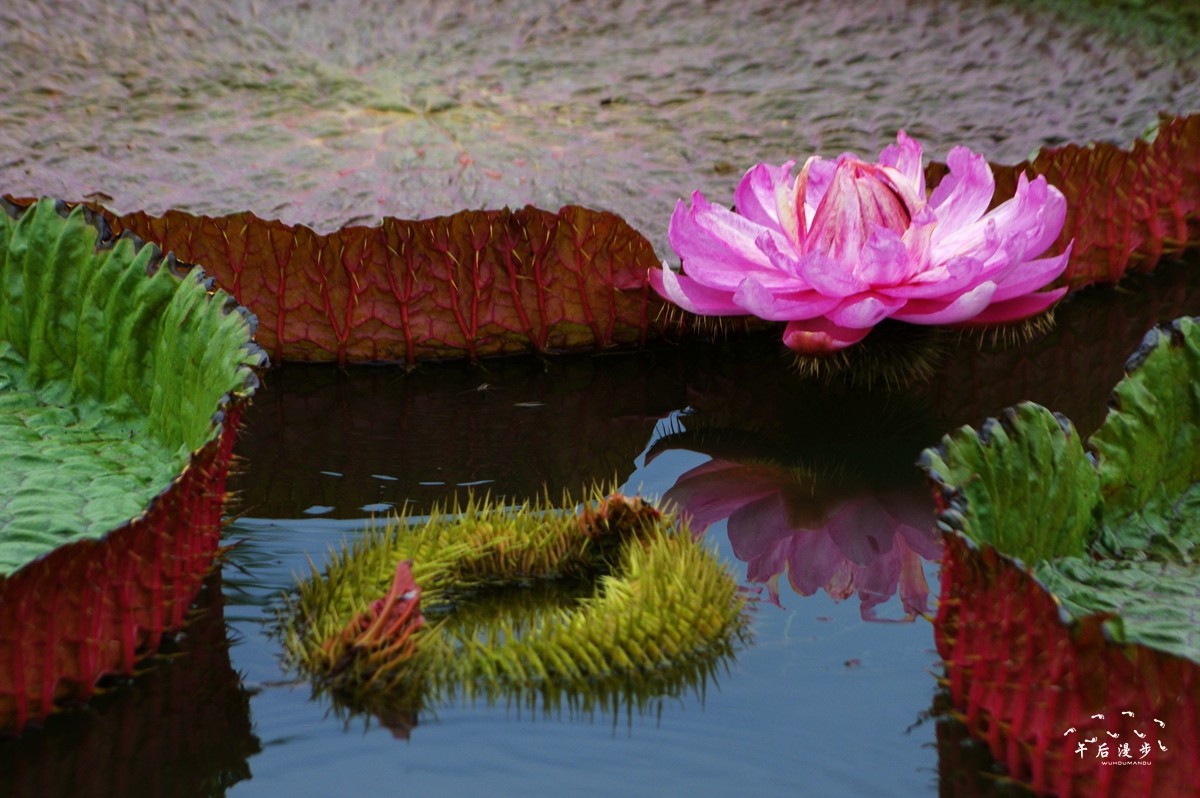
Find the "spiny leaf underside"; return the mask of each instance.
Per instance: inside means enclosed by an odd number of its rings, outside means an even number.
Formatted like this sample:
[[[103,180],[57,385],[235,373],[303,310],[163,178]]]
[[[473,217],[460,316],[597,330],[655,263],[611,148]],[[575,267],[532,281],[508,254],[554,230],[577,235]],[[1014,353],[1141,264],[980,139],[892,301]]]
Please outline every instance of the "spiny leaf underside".
[[[593,691],[638,695],[674,684],[682,672],[707,674],[745,633],[745,620],[736,585],[719,561],[670,516],[637,499],[603,495],[598,489],[580,514],[558,510],[548,499],[518,509],[470,496],[465,505],[439,510],[423,521],[400,517],[385,528],[372,529],[335,555],[325,571],[304,580],[282,619],[281,631],[289,658],[326,688],[359,706],[398,699],[417,708],[430,699],[520,696],[522,701],[556,703],[566,694]],[[410,560],[425,622],[403,630],[404,641],[383,640],[372,650],[350,650],[344,643],[370,624],[365,615],[396,605],[374,601],[380,595],[397,593],[396,561]],[[557,585],[550,593],[567,593],[524,602],[533,585]]]

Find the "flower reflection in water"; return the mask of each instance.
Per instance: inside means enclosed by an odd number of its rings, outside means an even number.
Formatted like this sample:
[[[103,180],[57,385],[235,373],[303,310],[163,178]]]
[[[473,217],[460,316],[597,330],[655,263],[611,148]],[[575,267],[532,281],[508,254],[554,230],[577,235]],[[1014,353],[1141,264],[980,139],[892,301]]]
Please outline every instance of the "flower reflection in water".
[[[682,474],[664,496],[690,518],[697,532],[728,517],[727,532],[735,555],[747,564],[749,581],[766,585],[771,602],[780,605],[779,580],[784,573],[795,592],[808,597],[821,588],[836,601],[858,594],[864,621],[910,620],[928,612],[929,588],[923,569],[923,560],[940,560],[942,546],[933,525],[933,504],[924,491],[899,485],[879,490],[853,484],[850,480],[817,477],[807,471],[768,463],[734,461],[716,458]],[[899,591],[904,619],[878,617],[877,610]]]

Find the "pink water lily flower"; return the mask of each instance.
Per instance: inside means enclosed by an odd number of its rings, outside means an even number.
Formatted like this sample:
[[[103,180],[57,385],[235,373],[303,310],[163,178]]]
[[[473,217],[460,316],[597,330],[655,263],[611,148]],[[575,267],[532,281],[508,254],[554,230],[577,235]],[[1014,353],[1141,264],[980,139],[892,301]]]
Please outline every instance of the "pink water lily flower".
[[[1021,175],[1015,195],[988,211],[996,186],[987,160],[964,147],[952,148],[946,161],[950,172],[927,197],[920,145],[902,131],[874,164],[845,153],[834,160],[810,157],[793,182],[791,160],[779,167],[759,163],[748,171],[735,190],[735,212],[709,203],[700,192],[693,193],[690,209],[680,200],[670,221],[669,241],[682,260],[683,274],[665,267],[650,270],[650,282],[662,296],[690,312],[705,315],[751,315],[787,323],[783,342],[802,354],[822,354],[845,348],[862,340],[875,325],[887,318],[922,325],[994,325],[1020,320],[1043,312],[1065,293],[1065,288],[1041,291],[1064,271],[1071,248],[1056,256],[1040,257],[1060,235],[1067,207],[1063,194],[1039,176],[1030,181]]]

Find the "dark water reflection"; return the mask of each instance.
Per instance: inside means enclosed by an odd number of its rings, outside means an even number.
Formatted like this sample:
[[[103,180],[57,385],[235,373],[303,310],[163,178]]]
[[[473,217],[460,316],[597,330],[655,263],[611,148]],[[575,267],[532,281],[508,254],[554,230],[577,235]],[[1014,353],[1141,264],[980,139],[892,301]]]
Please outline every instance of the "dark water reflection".
[[[266,390],[256,399],[238,451],[251,463],[234,482],[242,494],[242,511],[257,518],[282,518],[314,515],[351,519],[392,507],[424,512],[435,502],[464,495],[467,489],[520,500],[549,491],[553,495],[628,472],[659,418],[685,403],[684,364],[675,351],[640,355],[541,361],[536,359],[498,360],[479,366],[452,364],[424,366],[411,373],[384,367],[361,367],[339,372],[331,367],[288,365],[267,375]]]
[[[720,429],[687,445],[711,455],[734,454],[743,440],[747,453],[829,474],[842,469],[870,491],[913,480],[910,467],[920,450],[960,424],[975,424],[1026,398],[1068,415],[1085,436],[1102,422],[1110,389],[1120,378],[1124,361],[1151,325],[1200,309],[1200,292],[1193,263],[1161,266],[1154,278],[1134,277],[1118,288],[1084,290],[1059,308],[1056,328],[1025,346],[979,350],[971,340],[952,345],[932,381],[902,390],[864,389],[803,379],[792,370],[772,335],[730,343],[585,358],[493,361],[483,365],[433,364],[408,373],[391,368],[361,367],[346,370],[289,364],[270,373],[252,408],[237,450],[248,463],[234,479],[242,513],[257,518],[356,517],[406,505],[416,513],[471,489],[517,500],[627,476],[660,420],[673,411],[690,409],[685,428]]]

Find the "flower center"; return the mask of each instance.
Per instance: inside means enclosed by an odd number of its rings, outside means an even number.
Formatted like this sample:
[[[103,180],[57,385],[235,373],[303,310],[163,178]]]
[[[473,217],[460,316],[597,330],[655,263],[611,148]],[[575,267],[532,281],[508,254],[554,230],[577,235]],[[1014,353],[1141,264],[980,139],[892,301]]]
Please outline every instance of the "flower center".
[[[847,157],[838,164],[832,179],[816,210],[811,229],[804,243],[805,252],[821,252],[846,265],[852,265],[857,259],[860,250],[875,229],[881,226],[901,235],[910,225],[911,215],[905,201],[879,166]]]

